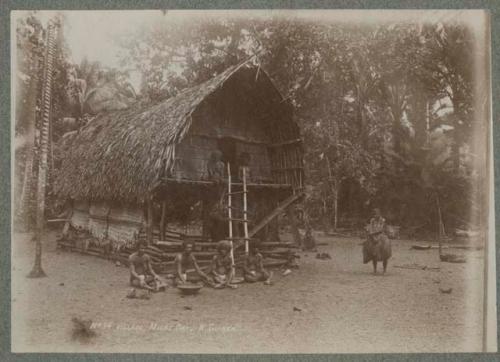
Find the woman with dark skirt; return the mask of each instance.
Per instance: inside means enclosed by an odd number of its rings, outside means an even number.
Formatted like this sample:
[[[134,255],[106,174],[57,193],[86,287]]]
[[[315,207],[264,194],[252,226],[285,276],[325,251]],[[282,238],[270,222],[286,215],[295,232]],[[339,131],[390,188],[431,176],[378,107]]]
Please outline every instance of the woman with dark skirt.
[[[383,264],[383,273],[385,274],[387,268],[388,260],[392,255],[392,250],[391,243],[385,232],[385,219],[382,217],[379,209],[374,209],[374,215],[371,219],[369,225],[367,226],[368,238],[363,244],[363,263],[365,264],[372,261],[374,272],[375,275],[377,272],[377,265],[380,260]]]

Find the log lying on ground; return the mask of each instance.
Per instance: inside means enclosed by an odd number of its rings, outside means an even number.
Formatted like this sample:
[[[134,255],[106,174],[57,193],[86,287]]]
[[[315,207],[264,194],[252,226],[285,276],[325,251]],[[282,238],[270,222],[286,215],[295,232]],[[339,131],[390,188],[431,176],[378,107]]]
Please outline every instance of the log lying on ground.
[[[125,252],[106,254],[94,247],[87,248],[86,250],[70,244],[69,243],[59,242],[58,245],[63,248],[81,253],[115,261],[120,261],[124,266],[128,266],[128,257],[131,255]],[[167,261],[154,258],[152,260],[152,266],[157,270],[166,273],[175,271],[175,263],[172,259]],[[269,268],[284,266],[288,263],[288,257],[284,260],[279,260],[281,255],[274,255],[264,259],[264,267]],[[209,260],[197,257],[199,265],[204,269],[210,266],[211,262],[211,257]],[[240,258],[235,261],[236,267],[241,267],[244,261]],[[205,256],[212,256],[208,254],[214,255],[216,253],[205,253]]]
[[[428,250],[433,248],[434,247],[430,245],[412,245],[410,249],[417,250]],[[434,248],[438,248],[438,246],[435,246]]]
[[[475,250],[480,250],[484,249],[484,247],[479,245],[471,246],[473,245],[442,245],[441,248],[444,249],[454,249]],[[410,249],[417,250],[419,250],[439,249],[438,245],[412,245]]]
[[[407,269],[420,270],[427,270],[436,271],[441,269],[438,267],[429,267],[424,265],[424,266],[416,264],[411,264],[413,265],[394,265],[395,268]]]
[[[440,255],[440,259],[442,262],[457,263],[465,263],[466,261],[465,257],[459,255],[451,254],[442,254]]]
[[[183,243],[182,241],[169,241],[161,240],[163,241],[158,241],[153,244],[158,247],[163,247],[178,248],[182,249]],[[195,242],[195,247],[211,247],[216,248],[218,244],[219,243],[207,242]]]
[[[153,239],[152,243],[146,246],[145,251],[151,258],[153,267],[157,270],[163,272],[174,272],[174,262],[175,258],[183,249],[183,240],[189,240],[194,241],[194,247],[193,254],[202,268],[207,268],[217,251],[218,242],[211,242],[208,238],[201,235],[184,235],[180,233],[169,231],[165,231],[164,240],[159,240],[159,231],[155,230],[152,232]],[[58,240],[58,246],[68,250],[99,257],[110,260],[118,261],[127,267],[129,256],[136,250],[127,246],[114,250],[111,244],[105,244],[95,243],[95,239],[88,234],[83,234],[78,236],[79,241],[77,246],[74,242]],[[281,266],[285,265],[296,257],[295,253],[297,246],[292,242],[261,242],[256,238],[250,238],[250,243],[256,242],[260,251],[264,256],[264,265],[269,268]],[[243,261],[245,255],[242,248],[245,238],[241,237],[235,237],[235,247],[234,251],[235,259],[235,263],[238,268],[242,267]],[[139,234],[139,241],[146,241],[147,240],[145,231]]]
[[[273,248],[271,249],[263,249],[258,251],[263,254],[269,253],[282,254],[293,254],[296,252],[286,248]]]
[[[295,248],[293,249],[299,248],[295,243],[291,242],[262,242],[258,244],[259,248],[274,247],[278,247]]]

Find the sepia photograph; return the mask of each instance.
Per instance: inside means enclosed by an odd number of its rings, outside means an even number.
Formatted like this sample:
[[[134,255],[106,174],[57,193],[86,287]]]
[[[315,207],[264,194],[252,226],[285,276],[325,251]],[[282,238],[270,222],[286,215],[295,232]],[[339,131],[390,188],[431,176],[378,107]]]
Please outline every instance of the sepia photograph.
[[[11,352],[174,353],[410,353],[497,352],[497,334],[489,12],[479,10],[164,10],[17,10],[11,12],[11,192],[12,216],[11,259]]]

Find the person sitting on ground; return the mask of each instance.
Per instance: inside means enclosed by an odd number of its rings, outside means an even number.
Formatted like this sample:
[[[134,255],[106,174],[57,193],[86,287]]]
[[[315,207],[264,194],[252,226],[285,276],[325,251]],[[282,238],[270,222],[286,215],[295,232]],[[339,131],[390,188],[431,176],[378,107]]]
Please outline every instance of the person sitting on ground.
[[[152,267],[151,262],[151,257],[146,253],[144,251],[145,243],[137,243],[136,251],[129,256],[130,282],[132,286],[145,289],[152,291],[158,291],[162,287],[166,286],[161,280],[159,276]]]
[[[237,286],[232,283],[234,275],[234,268],[230,254],[231,248],[230,242],[226,240],[223,240],[218,243],[217,249],[217,253],[214,257],[212,261],[210,273],[213,277],[216,284],[215,288],[221,288],[225,287],[236,288]]]
[[[391,243],[385,232],[386,227],[385,220],[382,216],[379,208],[374,208],[374,215],[371,219],[369,225],[367,226],[368,238],[363,244],[363,263],[365,264],[372,260],[374,272],[375,275],[377,272],[377,263],[382,260],[383,266],[383,272],[385,273],[387,268],[388,260],[392,255]]]
[[[213,287],[215,284],[208,275],[203,272],[199,266],[197,261],[192,251],[194,246],[194,242],[189,240],[183,240],[183,252],[178,254],[175,259],[175,271],[174,285],[179,285],[184,284],[190,282],[196,282],[200,280],[200,279],[206,284]],[[196,275],[188,274],[189,269],[194,269]]]
[[[263,258],[262,254],[260,254],[256,245],[252,243],[249,246],[249,253],[245,258],[243,266],[244,276],[245,281],[251,283],[262,281],[267,285],[270,285],[271,283],[272,272],[268,272],[264,267],[263,262]]]

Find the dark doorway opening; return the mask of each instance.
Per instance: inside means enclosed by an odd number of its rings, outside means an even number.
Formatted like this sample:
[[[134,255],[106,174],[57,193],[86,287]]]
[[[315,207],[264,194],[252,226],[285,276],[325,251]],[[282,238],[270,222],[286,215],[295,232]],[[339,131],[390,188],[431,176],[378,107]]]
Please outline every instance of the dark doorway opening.
[[[222,154],[222,160],[225,164],[229,163],[231,168],[231,176],[235,177],[238,175],[237,152],[236,140],[228,137],[218,139],[218,147]]]

